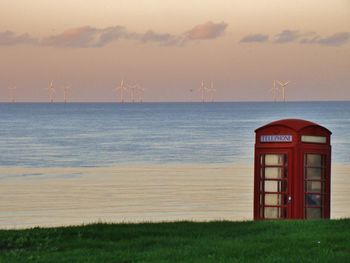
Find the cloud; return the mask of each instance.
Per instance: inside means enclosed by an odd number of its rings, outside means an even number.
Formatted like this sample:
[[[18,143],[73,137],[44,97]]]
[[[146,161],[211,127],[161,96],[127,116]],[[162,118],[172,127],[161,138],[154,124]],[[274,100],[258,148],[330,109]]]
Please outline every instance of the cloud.
[[[244,37],[240,40],[241,43],[245,43],[262,42],[267,42],[269,38],[269,36],[268,35],[260,34],[251,34],[253,35],[248,35]]]
[[[149,30],[144,33],[137,33],[129,31],[127,28],[119,25],[111,27],[101,28],[97,28],[89,26],[85,26],[69,29],[59,34],[48,36],[40,40],[33,37],[27,34],[17,35],[10,31],[0,32],[0,45],[33,44],[35,45],[70,48],[98,48],[103,47],[113,42],[121,39],[128,40],[133,40],[142,43],[153,42],[165,46],[180,46],[191,40],[200,40],[217,38],[223,34],[227,26],[225,22],[219,23],[207,22],[207,23],[196,26],[182,34],[175,35],[168,33],[160,33]]]
[[[23,44],[72,48],[100,48],[120,39],[136,41],[140,43],[156,43],[162,46],[181,46],[192,41],[203,40],[217,38],[223,35],[228,25],[224,22],[216,23],[209,21],[209,22],[195,26],[191,29],[181,34],[176,35],[168,33],[161,33],[149,30],[144,33],[131,32],[126,28],[120,25],[111,27],[101,28],[96,28],[89,26],[85,26],[66,30],[62,33],[45,37],[41,40],[26,34],[17,34],[11,31],[0,32],[0,45],[7,46]],[[281,44],[284,43],[298,42],[302,44],[316,44],[326,46],[340,46],[350,42],[350,32],[339,32],[324,38],[315,32],[308,32],[304,33],[296,30],[289,30],[287,29],[282,31],[274,36],[272,42]],[[263,43],[269,41],[269,35],[257,33],[259,34],[251,34],[244,37],[238,42],[242,43]]]
[[[274,42],[277,43],[286,43],[299,41],[299,43],[304,44],[317,44],[327,46],[339,46],[348,43],[350,40],[350,32],[342,32],[336,33],[327,37],[323,37],[318,34],[315,32],[310,32],[302,33],[298,31],[285,30],[275,36],[275,38]]]
[[[333,46],[339,46],[347,43],[350,39],[350,32],[341,32],[332,35],[328,37],[322,38],[318,40],[318,43],[322,45]]]
[[[303,44],[313,44],[317,43],[320,38],[320,36],[315,32],[310,32],[303,34],[303,35],[299,42]]]
[[[182,36],[170,35],[172,34],[166,33],[157,33],[151,30],[150,30],[145,33],[140,35],[136,35],[138,36],[134,38],[138,39],[136,40],[140,40],[143,42],[156,42],[166,46],[175,45],[180,45],[184,43],[186,39]]]
[[[153,42],[157,43],[161,45],[177,45],[183,41],[184,41],[184,38],[180,36],[172,35],[168,33],[157,33],[152,30],[149,30],[142,34],[137,33],[128,31],[125,27],[119,26],[104,28],[100,29],[87,26],[84,27],[76,28],[67,30],[60,34],[48,37],[42,41],[42,45],[51,46],[61,47],[82,48],[94,48],[103,47],[111,43],[120,39],[134,40],[143,43],[149,42]]]
[[[104,29],[100,30],[99,39],[98,44],[97,42],[97,47],[101,47],[106,45],[113,41],[117,40],[121,38],[125,38],[123,39],[130,37],[130,33],[127,31],[125,27],[121,26],[117,26],[113,27],[108,27]]]
[[[4,32],[0,32],[0,45],[9,45],[28,44],[33,44],[37,42],[37,39],[34,38],[27,34],[17,35],[14,32],[10,31],[6,31]]]
[[[227,27],[229,25],[223,22],[219,23],[214,23],[210,21],[209,22],[195,26],[191,30],[187,31],[185,35],[186,35],[187,39],[192,40],[211,39],[216,38],[222,35]]]
[[[350,32],[340,32],[334,34],[327,37],[322,37],[315,33],[312,33],[300,40],[300,43],[305,44],[318,44],[328,46],[338,46],[343,45],[349,42],[350,40]]]
[[[44,38],[41,42],[42,45],[47,46],[65,47],[80,48],[98,47],[102,47],[112,42],[121,38],[128,38],[128,33],[124,27],[120,26],[109,27],[100,29],[87,26],[83,27],[75,28],[67,30],[60,34],[51,36]]]
[[[165,46],[169,46],[182,45],[188,41],[195,40],[217,38],[222,34],[227,26],[225,23],[218,23],[208,22],[204,24],[195,26],[194,28],[179,35],[175,35],[168,33],[159,33],[149,30],[144,33],[137,33],[129,31],[124,26],[118,26],[103,28],[95,28],[90,26],[86,26],[77,28],[69,29],[60,34],[55,35],[44,38],[41,42],[41,45],[48,46],[62,47],[79,48],[94,48],[103,47],[114,41],[121,39],[134,40],[142,43],[153,42]]]
[[[300,36],[300,35],[299,31],[285,30],[282,31],[282,32],[276,35],[275,34],[274,41],[276,43],[287,43],[296,41]]]

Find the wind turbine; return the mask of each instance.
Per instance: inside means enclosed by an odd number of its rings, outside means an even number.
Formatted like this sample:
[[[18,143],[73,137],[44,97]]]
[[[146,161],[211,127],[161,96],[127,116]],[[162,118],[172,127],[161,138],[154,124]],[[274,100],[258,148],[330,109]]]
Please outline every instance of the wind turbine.
[[[280,81],[277,81],[279,85],[280,85],[282,89],[282,95],[284,103],[286,100],[285,92],[285,88],[288,84],[289,82],[290,84],[290,81],[284,82],[284,83]]]
[[[197,90],[201,91],[201,95],[202,103],[205,102],[205,96],[207,89],[208,88],[204,85],[204,81],[202,79],[201,85]]]
[[[213,81],[211,81],[211,87],[208,89],[206,90],[210,92],[210,101],[213,102],[214,100],[213,98],[214,92],[218,91],[214,88],[213,83]]]
[[[47,89],[49,93],[50,98],[50,102],[53,103],[53,93],[55,93],[55,89],[53,87],[53,80],[49,83],[49,87]]]
[[[14,87],[10,87],[8,88],[10,92],[11,100],[12,103],[15,103],[15,90],[17,89],[15,85]]]
[[[127,91],[127,87],[124,86],[124,81],[122,78],[120,85],[121,86],[116,87],[117,92],[119,89],[120,91],[120,98],[122,104],[124,102],[124,98],[123,94],[124,96],[124,91]]]
[[[273,92],[274,103],[275,101],[276,103],[277,97],[277,93],[279,89],[278,88],[277,86],[276,88],[276,80],[273,81],[273,87],[268,91]]]
[[[67,102],[68,94],[68,90],[71,88],[69,86],[65,86],[63,87],[64,97],[64,101],[65,105]]]
[[[137,83],[136,88],[136,92],[138,99],[139,97],[139,102],[143,102],[143,97],[145,89],[139,85]]]

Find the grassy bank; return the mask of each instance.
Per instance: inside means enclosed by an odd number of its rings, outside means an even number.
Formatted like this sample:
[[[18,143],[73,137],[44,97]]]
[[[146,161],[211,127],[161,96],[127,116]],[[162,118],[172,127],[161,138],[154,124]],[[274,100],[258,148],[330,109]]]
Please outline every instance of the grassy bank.
[[[53,228],[39,228],[24,230],[0,230],[0,262],[128,262],[288,262],[350,262],[350,219],[344,220],[313,221],[231,222],[220,222],[200,223],[186,222],[164,223],[122,224],[96,224],[84,226]]]

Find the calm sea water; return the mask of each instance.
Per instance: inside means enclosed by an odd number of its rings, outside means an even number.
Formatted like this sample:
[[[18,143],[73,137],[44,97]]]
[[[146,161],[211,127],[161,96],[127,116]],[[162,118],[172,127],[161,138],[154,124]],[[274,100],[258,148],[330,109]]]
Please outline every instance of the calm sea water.
[[[253,164],[254,130],[271,121],[284,118],[300,118],[319,123],[332,131],[333,163],[350,164],[350,102],[310,102],[264,103],[235,103],[176,103],[106,104],[86,103],[58,104],[0,104],[0,166],[53,167],[97,167],[133,163],[137,164],[216,163],[240,163]]]

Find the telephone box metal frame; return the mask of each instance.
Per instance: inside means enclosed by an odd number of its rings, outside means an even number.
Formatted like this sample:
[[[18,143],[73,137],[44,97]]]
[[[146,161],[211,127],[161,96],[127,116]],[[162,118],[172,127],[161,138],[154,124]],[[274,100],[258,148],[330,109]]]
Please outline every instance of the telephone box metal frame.
[[[286,191],[276,191],[275,196],[279,198],[279,205],[270,207],[276,207],[276,211],[283,211],[275,218],[284,219],[307,219],[311,213],[320,210],[320,218],[330,218],[331,148],[330,142],[331,132],[326,128],[315,123],[309,121],[297,119],[285,119],[270,123],[255,130],[256,135],[255,144],[254,179],[254,220],[268,219],[264,215],[264,209],[269,207],[266,203],[265,196],[271,193],[265,191],[267,181],[271,184],[271,180],[279,183],[278,179],[265,179],[265,173],[268,168],[262,160],[268,155],[285,155],[287,159],[286,166],[270,166],[287,174],[281,175],[286,181]],[[307,192],[309,185],[315,185],[320,187],[319,193]],[[306,162],[313,159],[320,160],[321,165],[314,167]],[[320,178],[313,179],[311,176],[315,171],[320,173]],[[318,205],[310,204],[311,197],[322,198],[319,200],[311,200]]]

